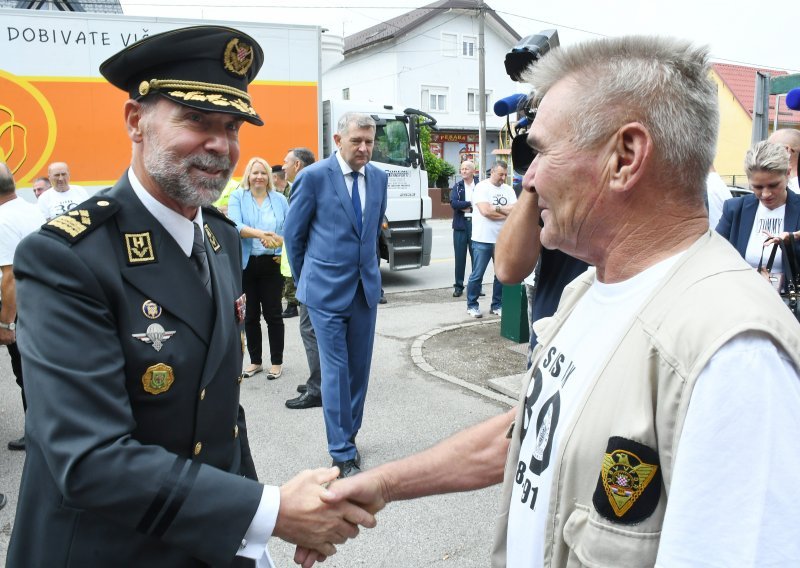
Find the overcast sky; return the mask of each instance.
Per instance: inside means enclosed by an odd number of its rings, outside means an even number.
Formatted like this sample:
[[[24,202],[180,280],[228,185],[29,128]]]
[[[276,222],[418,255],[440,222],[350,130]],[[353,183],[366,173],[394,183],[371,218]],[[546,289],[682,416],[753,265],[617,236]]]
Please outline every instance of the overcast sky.
[[[724,62],[783,69],[800,74],[800,43],[796,41],[800,27],[800,2],[781,0],[758,2],[739,0],[673,0],[669,2],[646,0],[487,0],[488,4],[523,37],[547,28],[557,28],[562,45],[593,37],[612,36],[635,33],[673,35],[710,45],[713,60]],[[121,0],[125,14],[131,15],[274,22],[320,25],[339,35],[351,34],[425,4],[408,0],[338,0],[340,7],[330,8],[335,2],[325,0]]]

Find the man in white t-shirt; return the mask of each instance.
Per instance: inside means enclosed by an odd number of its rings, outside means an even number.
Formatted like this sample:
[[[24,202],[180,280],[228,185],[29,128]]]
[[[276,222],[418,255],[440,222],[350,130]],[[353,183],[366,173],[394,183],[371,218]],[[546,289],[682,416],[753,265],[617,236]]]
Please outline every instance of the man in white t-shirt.
[[[27,403],[25,395],[20,353],[16,343],[16,286],[13,269],[13,260],[16,247],[23,238],[40,227],[45,222],[37,206],[17,197],[15,183],[11,172],[5,163],[0,162],[0,344],[6,345],[11,359],[12,371],[21,390],[23,410],[27,411]],[[8,450],[25,450],[24,434],[20,439],[9,441]]]
[[[800,158],[800,131],[793,128],[783,128],[775,131],[768,139],[769,142],[782,145],[786,148],[790,155],[790,171],[789,175],[788,188],[796,193],[800,193],[800,185],[798,182],[798,162]]]
[[[39,196],[38,204],[41,211],[47,221],[67,212],[89,198],[86,192],[81,186],[69,185],[70,173],[68,165],[63,162],[54,162],[48,166],[48,175],[52,187]]]
[[[378,510],[389,501],[485,487],[505,480],[492,558],[492,567],[641,566],[688,567],[735,566],[800,566],[800,487],[798,483],[800,420],[800,326],[775,293],[708,224],[703,195],[718,136],[719,104],[706,49],[674,38],[634,36],[606,38],[550,50],[525,75],[535,91],[537,111],[527,141],[538,153],[523,179],[523,190],[536,195],[543,223],[540,242],[595,266],[566,287],[554,317],[536,322],[538,341],[518,408],[459,433],[432,448],[331,485],[332,502],[348,499]],[[308,561],[315,554],[300,550],[295,560]]]
[[[499,160],[493,164],[489,178],[478,183],[475,187],[472,200],[473,205],[472,242],[473,266],[467,285],[467,313],[474,318],[482,317],[478,301],[484,275],[489,263],[493,258],[495,243],[499,232],[517,200],[516,195],[511,187],[505,184],[508,167],[506,162]],[[502,284],[494,276],[490,313],[500,315],[501,311]]]

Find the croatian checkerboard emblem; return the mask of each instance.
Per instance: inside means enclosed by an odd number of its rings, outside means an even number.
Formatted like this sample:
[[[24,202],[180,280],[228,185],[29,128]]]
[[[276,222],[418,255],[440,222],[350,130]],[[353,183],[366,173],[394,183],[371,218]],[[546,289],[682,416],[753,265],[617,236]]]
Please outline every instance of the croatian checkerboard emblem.
[[[624,524],[632,524],[640,522],[653,514],[659,502],[662,489],[662,478],[658,453],[652,448],[644,444],[628,439],[616,436],[609,439],[607,449],[603,456],[599,477],[592,501],[597,512],[603,517],[615,523]]]
[[[154,323],[147,327],[146,333],[140,333],[132,334],[133,337],[147,344],[151,344],[156,351],[160,351],[164,342],[171,338],[176,332],[174,331],[166,331],[159,323]]]

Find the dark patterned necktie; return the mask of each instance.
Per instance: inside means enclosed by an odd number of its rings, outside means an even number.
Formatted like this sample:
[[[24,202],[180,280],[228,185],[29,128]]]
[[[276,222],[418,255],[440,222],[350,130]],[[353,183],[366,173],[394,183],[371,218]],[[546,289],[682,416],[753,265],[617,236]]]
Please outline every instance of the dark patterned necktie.
[[[360,235],[362,229],[362,210],[361,201],[358,189],[358,181],[360,173],[356,171],[352,171],[351,174],[353,182],[351,195],[353,207],[355,215],[357,227]]]
[[[194,238],[191,256],[197,270],[200,278],[207,292],[211,295],[211,291],[210,272],[206,250],[204,245],[202,233],[199,224],[193,222],[194,230]]]

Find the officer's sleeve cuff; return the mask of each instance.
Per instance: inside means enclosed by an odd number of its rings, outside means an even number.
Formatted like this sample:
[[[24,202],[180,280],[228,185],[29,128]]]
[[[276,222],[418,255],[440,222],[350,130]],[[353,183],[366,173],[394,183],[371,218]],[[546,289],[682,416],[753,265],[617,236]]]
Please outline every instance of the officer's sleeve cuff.
[[[264,486],[258,508],[244,536],[237,555],[243,557],[254,559],[259,559],[264,555],[267,543],[274,530],[280,504],[280,491],[278,486]]]

